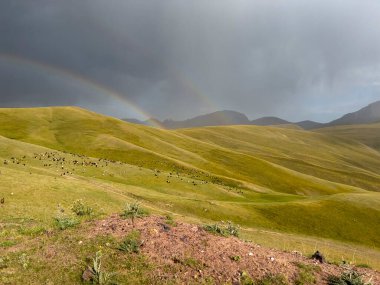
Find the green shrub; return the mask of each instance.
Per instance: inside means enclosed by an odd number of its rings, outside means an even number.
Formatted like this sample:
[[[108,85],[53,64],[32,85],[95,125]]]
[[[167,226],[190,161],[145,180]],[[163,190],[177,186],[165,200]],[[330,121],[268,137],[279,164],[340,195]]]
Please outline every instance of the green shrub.
[[[137,202],[133,202],[135,203],[127,203],[121,215],[121,217],[126,218],[130,218],[132,222],[133,228],[135,225],[135,219],[141,217],[146,216],[147,214],[147,212],[143,209],[141,207],[139,203]]]
[[[124,252],[131,253],[139,253],[141,244],[140,237],[140,233],[137,231],[131,231],[133,232],[129,233],[123,241],[118,247],[119,250]]]
[[[65,229],[73,227],[80,223],[79,222],[79,221],[74,218],[69,216],[65,214],[65,209],[63,208],[59,205],[55,219],[56,226],[61,230],[65,230]]]
[[[332,275],[328,276],[327,281],[328,285],[370,285],[370,283],[366,283],[362,280],[361,275],[357,272],[353,270],[349,270],[345,272],[340,276],[336,276]]]
[[[80,200],[76,200],[73,204],[71,210],[78,216],[92,215],[94,211],[93,208],[90,207],[86,205],[85,204],[82,199],[78,199]]]
[[[225,236],[234,236],[238,237],[239,235],[239,226],[236,225],[231,222],[227,222],[227,224],[223,223],[219,224],[205,225],[204,228],[207,231],[218,235]]]
[[[57,227],[61,230],[65,230],[65,229],[73,227],[79,224],[79,221],[78,221],[73,218],[66,216],[60,215],[62,216],[59,216],[55,217],[55,219]]]

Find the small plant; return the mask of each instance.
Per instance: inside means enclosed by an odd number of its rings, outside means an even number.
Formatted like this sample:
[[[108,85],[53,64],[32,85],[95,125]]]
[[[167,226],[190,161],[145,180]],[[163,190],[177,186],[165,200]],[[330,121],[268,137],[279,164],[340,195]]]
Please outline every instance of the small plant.
[[[131,231],[133,232],[129,233],[122,243],[118,246],[118,249],[121,251],[129,253],[139,253],[141,244],[140,237],[140,233],[137,231]]]
[[[93,284],[103,285],[114,284],[112,280],[115,274],[114,273],[110,273],[103,271],[102,266],[102,255],[101,251],[98,251],[93,259],[93,263],[91,268],[90,265],[84,272],[82,276],[82,278],[86,281],[92,281],[92,285]]]
[[[75,219],[65,214],[65,209],[59,206],[58,207],[58,211],[56,216],[55,219],[56,224],[59,229],[62,230],[76,226],[76,225],[80,223]]]
[[[230,259],[233,261],[237,261],[235,262],[240,261],[241,257],[238,255],[234,256],[230,256]]]
[[[27,269],[29,265],[29,258],[26,253],[22,253],[19,257],[18,262],[23,268],[23,269]]]
[[[204,228],[206,231],[216,234],[224,236],[225,234],[225,233],[222,227],[218,224],[214,224],[210,225],[205,225]]]
[[[233,222],[228,221],[226,226],[226,230],[227,234],[232,236],[239,237],[239,232],[240,228],[239,226],[232,223]]]
[[[172,215],[168,214],[165,217],[165,223],[171,226],[176,227],[177,225],[177,224],[174,219]]]
[[[238,237],[239,235],[239,226],[236,225],[231,222],[227,222],[227,224],[222,223],[220,224],[205,225],[204,228],[207,231],[218,235],[225,236],[234,236]]]
[[[275,275],[271,274],[268,274],[266,275],[255,284],[260,285],[287,285],[289,284],[287,280],[283,275],[279,274]]]
[[[82,199],[78,199],[80,200],[76,200],[73,204],[71,210],[78,216],[92,215],[94,211],[93,208],[90,207],[86,205],[85,204]]]
[[[10,261],[8,257],[4,256],[5,257],[0,257],[0,269],[3,269],[8,267],[8,265],[9,261]]]
[[[126,218],[130,218],[132,222],[133,227],[135,227],[135,219],[138,218],[145,216],[147,214],[145,210],[143,210],[138,202],[133,202],[135,203],[127,203],[121,215],[121,217]]]
[[[65,230],[65,229],[73,227],[79,224],[79,222],[73,218],[70,217],[63,214],[56,216],[55,219],[57,227],[61,230]]]
[[[338,276],[332,275],[328,276],[327,281],[328,285],[371,285],[371,283],[365,283],[362,279],[362,275],[361,275],[357,272],[351,269],[349,269],[340,276]]]

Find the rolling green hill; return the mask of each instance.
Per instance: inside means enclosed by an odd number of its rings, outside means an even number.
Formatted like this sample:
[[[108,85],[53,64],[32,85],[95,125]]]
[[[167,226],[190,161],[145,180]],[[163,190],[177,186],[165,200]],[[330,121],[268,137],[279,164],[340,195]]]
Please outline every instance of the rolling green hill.
[[[0,109],[0,192],[6,199],[5,207],[0,207],[0,224],[24,223],[28,221],[50,227],[58,203],[68,208],[75,199],[83,198],[106,214],[118,212],[126,200],[138,199],[154,212],[174,213],[198,221],[213,221],[230,220],[241,225],[248,232],[259,228],[268,235],[272,232],[297,235],[294,240],[305,236],[371,247],[376,253],[380,246],[380,230],[378,226],[380,216],[380,153],[360,143],[328,135],[293,129],[251,126],[211,127],[170,131],[132,124],[77,108],[69,107],[56,108]],[[11,239],[12,231],[8,230],[0,234]]]

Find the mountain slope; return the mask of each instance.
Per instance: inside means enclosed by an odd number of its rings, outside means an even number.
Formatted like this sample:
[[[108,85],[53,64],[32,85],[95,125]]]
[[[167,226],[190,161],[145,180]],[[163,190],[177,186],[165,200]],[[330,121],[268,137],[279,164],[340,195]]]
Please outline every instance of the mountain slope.
[[[167,169],[179,168],[198,170],[202,176],[206,176],[211,174],[232,185],[237,185],[247,183],[248,187],[264,187],[263,189],[288,193],[326,194],[353,190],[346,186],[336,185],[328,181],[320,181],[307,173],[292,170],[273,163],[246,152],[238,152],[233,144],[221,145],[211,144],[208,138],[212,135],[204,134],[197,138],[190,138],[186,132],[176,132],[129,124],[109,117],[103,116],[77,108],[42,108],[36,109],[0,110],[3,118],[0,134],[12,138],[45,146],[50,148],[85,154],[89,156],[102,157],[131,163],[150,168],[155,168],[163,166]],[[241,140],[251,140],[256,131],[267,132],[258,127],[249,126],[245,127],[222,127],[221,130],[232,134],[237,132],[245,135]],[[275,138],[294,134],[299,135],[294,139],[299,141],[302,136],[315,136],[283,130],[275,130],[272,135],[276,145],[278,143]],[[286,138],[285,146],[288,150],[293,149],[292,140]],[[310,137],[308,147],[315,141]],[[262,147],[267,148],[268,142],[264,141]],[[358,154],[363,153],[363,150],[357,149]],[[357,184],[365,187],[359,183],[361,179],[357,179]],[[223,141],[230,142],[228,137]],[[373,158],[366,154],[367,159]],[[359,147],[354,145],[355,149]]]
[[[252,126],[253,125],[264,126],[276,125],[287,124],[291,124],[291,123],[285,120],[275,117],[264,117],[251,121]]]
[[[380,153],[353,141],[298,130],[251,126],[211,127],[173,131],[135,125],[78,108],[62,107],[63,108],[0,109],[0,137],[0,158],[9,162],[0,166],[1,176],[0,193],[5,193],[7,199],[18,199],[10,208],[0,208],[0,219],[15,219],[22,213],[40,220],[52,216],[57,203],[63,202],[67,204],[82,196],[109,209],[113,208],[107,201],[120,205],[123,199],[139,199],[154,209],[174,212],[189,217],[216,221],[231,220],[248,228],[255,227],[353,242],[371,246],[380,247],[378,239],[380,229],[374,225],[380,220],[380,195],[377,191],[380,184]],[[58,164],[49,153],[57,150],[57,157],[66,159]],[[13,163],[15,156],[21,163]],[[11,192],[17,193],[15,197],[11,197]],[[358,223],[349,223],[354,218]],[[23,210],[16,210],[22,204]],[[342,222],[343,215],[347,220]]]
[[[304,121],[303,121],[295,123],[297,125],[302,128],[306,130],[309,130],[318,128],[322,128],[324,125],[324,124],[308,120]]]
[[[380,101],[377,101],[363,108],[358,111],[351,113],[345,115],[340,118],[329,123],[325,126],[347,125],[364,124],[368,124],[373,123],[380,122]]]

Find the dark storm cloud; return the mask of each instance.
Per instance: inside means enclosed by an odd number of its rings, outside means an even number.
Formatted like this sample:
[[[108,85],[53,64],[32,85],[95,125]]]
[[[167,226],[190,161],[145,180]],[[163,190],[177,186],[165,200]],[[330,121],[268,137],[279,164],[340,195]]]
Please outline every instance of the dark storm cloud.
[[[245,112],[252,117],[275,114],[290,119],[312,118],[326,120],[345,112],[380,98],[379,88],[380,76],[380,2],[368,0],[360,1],[301,1],[236,0],[224,1],[115,1],[111,0],[63,1],[36,0],[32,2],[12,0],[0,2],[0,53],[20,56],[68,70],[113,89],[156,116],[182,118],[218,109],[233,109]],[[40,72],[36,74],[32,67],[19,70],[0,60],[0,106],[17,105],[34,105],[79,104],[99,110],[109,102],[103,96],[91,96],[90,90],[71,84],[70,80],[53,78]],[[125,109],[107,108],[117,116],[123,116]]]

